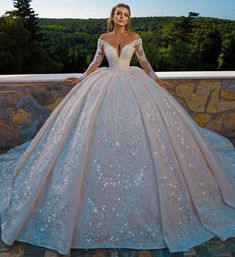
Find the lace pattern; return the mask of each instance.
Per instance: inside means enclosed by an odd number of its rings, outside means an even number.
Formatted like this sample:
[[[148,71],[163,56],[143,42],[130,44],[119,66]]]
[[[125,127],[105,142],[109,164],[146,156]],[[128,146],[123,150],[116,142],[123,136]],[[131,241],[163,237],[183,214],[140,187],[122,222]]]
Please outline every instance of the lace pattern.
[[[144,52],[143,46],[141,38],[139,39],[141,40],[136,40],[135,44],[136,48],[136,50],[135,52],[138,59],[141,65],[149,76],[154,80],[158,78],[158,77],[155,73],[146,57],[145,53]]]
[[[97,48],[96,53],[93,60],[89,66],[87,70],[80,78],[82,80],[84,79],[100,65],[105,55],[107,59],[108,59],[110,68],[115,66],[121,68],[125,67],[129,67],[130,60],[134,50],[142,67],[149,76],[155,81],[158,77],[155,73],[145,55],[141,38],[134,40],[127,44],[121,49],[120,54],[118,52],[116,48],[106,41],[99,38],[97,44]],[[102,46],[105,46],[106,51],[104,51],[104,47]]]
[[[84,79],[100,65],[104,57],[104,53],[102,47],[104,43],[102,40],[98,40],[97,45],[97,49],[94,57],[88,68],[84,74],[83,72],[83,74],[80,78],[80,80],[83,80]]]
[[[98,40],[97,44],[97,48],[96,53],[94,57],[92,63],[91,61],[91,65],[94,64],[100,64],[102,62],[104,55],[102,48],[102,47],[104,44],[105,43],[101,40]]]

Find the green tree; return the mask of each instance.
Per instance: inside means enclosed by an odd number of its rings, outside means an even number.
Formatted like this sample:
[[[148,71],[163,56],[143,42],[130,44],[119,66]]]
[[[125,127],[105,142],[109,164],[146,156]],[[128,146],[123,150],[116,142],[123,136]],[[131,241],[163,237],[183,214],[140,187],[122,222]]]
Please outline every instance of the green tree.
[[[27,44],[30,37],[30,33],[25,28],[23,24],[23,19],[20,17],[14,17],[9,14],[2,17],[0,24],[0,61],[1,59],[0,66],[0,74],[9,74],[22,73],[23,71],[24,60],[29,58],[30,53],[25,47]]]
[[[200,14],[190,12],[188,17],[180,17],[173,21],[168,22],[161,28],[160,32],[161,36],[161,40],[159,50],[162,55],[160,59],[161,63],[161,68],[164,70],[193,70],[195,62],[194,56],[193,39],[193,35],[197,27],[195,18]]]
[[[15,15],[18,16],[22,17],[27,30],[29,30],[30,34],[31,34],[32,38],[36,39],[40,39],[40,37],[39,28],[37,24],[38,22],[38,16],[33,9],[33,8],[30,7],[30,4],[32,0],[14,0],[13,3],[15,9],[16,7]]]
[[[63,65],[55,61],[49,56],[47,52],[43,47],[42,43],[34,39],[32,39],[30,31],[26,29],[24,19],[20,16],[15,16],[15,12],[7,12],[2,18],[0,22],[0,60],[1,58],[0,67],[0,73],[3,74],[33,73],[39,73],[58,72],[63,69]]]
[[[234,70],[235,66],[235,31],[232,32],[234,33],[227,33],[222,36],[222,47],[221,52],[218,58],[218,69],[227,70]]]

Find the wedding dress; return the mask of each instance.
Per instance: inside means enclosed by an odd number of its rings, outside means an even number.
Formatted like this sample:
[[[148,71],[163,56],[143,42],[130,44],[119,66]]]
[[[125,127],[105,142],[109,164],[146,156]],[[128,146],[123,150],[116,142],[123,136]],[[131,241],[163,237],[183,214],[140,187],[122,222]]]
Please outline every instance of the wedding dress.
[[[110,67],[97,68],[93,73],[84,75],[82,81],[74,87],[54,111],[36,136],[32,141],[11,150],[1,156],[0,177],[2,241],[10,245],[16,240],[54,249],[63,254],[68,254],[71,248],[118,248],[151,249],[168,248],[170,252],[185,251],[216,236],[222,240],[235,236],[235,150],[229,140],[212,131],[199,127],[174,98],[154,81],[155,75],[144,54],[141,39],[137,39],[124,46],[120,52],[106,41],[99,39],[96,55],[91,65],[99,64],[105,54]],[[131,58],[135,52],[143,66],[147,67],[147,74],[142,68],[129,66]]]

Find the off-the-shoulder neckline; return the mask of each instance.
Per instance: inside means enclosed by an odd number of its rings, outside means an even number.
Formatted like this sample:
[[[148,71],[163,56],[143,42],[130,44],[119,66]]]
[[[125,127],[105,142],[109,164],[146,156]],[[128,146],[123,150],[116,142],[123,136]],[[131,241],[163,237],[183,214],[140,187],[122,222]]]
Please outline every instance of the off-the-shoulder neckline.
[[[99,38],[98,40],[99,42],[103,42],[103,43],[107,44],[117,51],[119,57],[120,57],[123,49],[128,46],[133,44],[137,41],[142,41],[141,38],[140,38],[133,40],[130,42],[124,45],[120,50],[120,55],[117,48],[112,45],[112,44],[105,40]]]

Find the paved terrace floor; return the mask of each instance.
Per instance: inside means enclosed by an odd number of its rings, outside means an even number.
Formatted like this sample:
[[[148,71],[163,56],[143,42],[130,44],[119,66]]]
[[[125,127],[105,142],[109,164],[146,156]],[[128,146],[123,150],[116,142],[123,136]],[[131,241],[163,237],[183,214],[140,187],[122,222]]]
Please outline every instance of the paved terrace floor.
[[[230,238],[225,241],[221,241],[216,237],[204,243],[185,252],[182,252],[170,254],[167,249],[149,250],[120,249],[80,249],[78,250],[72,249],[70,255],[60,255],[55,252],[42,247],[39,247],[24,243],[17,242],[12,246],[8,246],[3,243],[0,238],[0,257],[63,257],[126,257],[235,257],[235,238]]]

